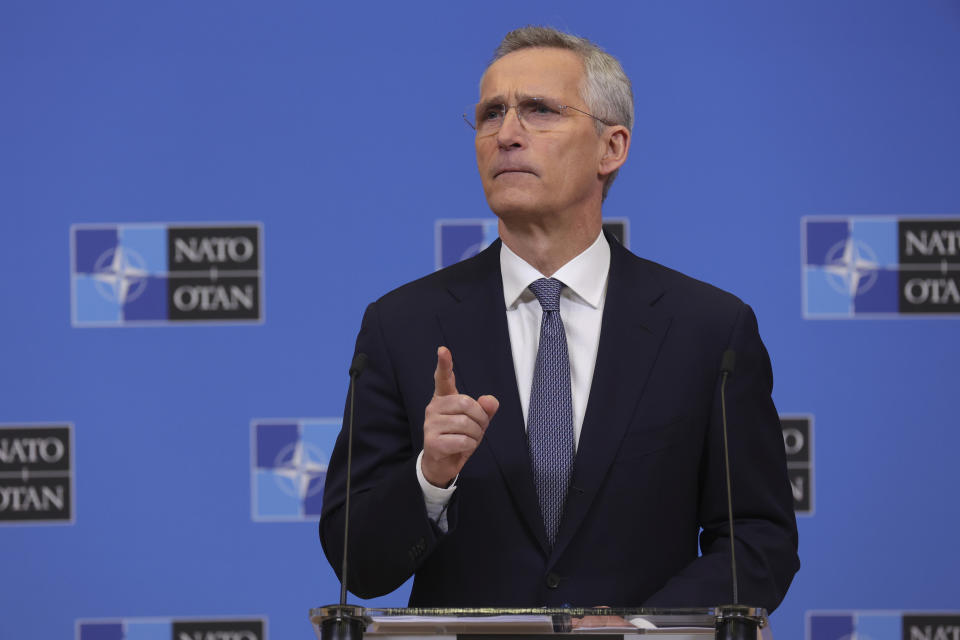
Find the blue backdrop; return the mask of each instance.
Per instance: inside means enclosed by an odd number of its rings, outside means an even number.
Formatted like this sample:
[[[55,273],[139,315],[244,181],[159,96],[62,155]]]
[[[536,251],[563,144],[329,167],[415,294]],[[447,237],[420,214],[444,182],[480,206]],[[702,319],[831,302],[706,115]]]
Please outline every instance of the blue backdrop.
[[[820,319],[804,314],[802,220],[806,216],[960,216],[960,5],[954,0],[773,3],[764,1],[444,3],[244,2],[85,2],[5,1],[0,6],[0,426],[72,425],[73,512],[59,525],[0,520],[0,638],[70,638],[80,620],[263,617],[271,638],[311,638],[307,608],[337,600],[338,586],[322,554],[313,519],[257,517],[257,428],[281,415],[321,451],[323,426],[340,417],[355,334],[365,305],[384,292],[434,269],[437,219],[490,218],[476,174],[472,135],[459,116],[476,98],[478,78],[503,33],[526,23],[549,24],[593,39],[619,57],[634,83],[637,116],[631,155],[605,205],[606,216],[627,219],[633,251],[735,292],[755,308],[775,371],[775,399],[781,413],[815,416],[814,513],[799,517],[801,570],[772,624],[777,639],[802,639],[806,611],[825,609],[943,610],[958,607],[956,456],[960,441],[957,407],[958,316]],[[224,224],[259,228],[260,321],[88,327],[76,323],[74,225],[138,226],[153,228]],[[8,449],[5,481],[26,476]],[[404,589],[377,602],[402,606]]]

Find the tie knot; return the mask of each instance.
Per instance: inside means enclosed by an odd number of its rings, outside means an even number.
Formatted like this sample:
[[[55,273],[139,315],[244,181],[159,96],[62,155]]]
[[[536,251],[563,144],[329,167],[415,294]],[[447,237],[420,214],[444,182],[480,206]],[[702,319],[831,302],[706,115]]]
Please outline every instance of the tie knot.
[[[531,283],[528,288],[532,291],[537,298],[543,311],[559,311],[559,306],[560,292],[564,285],[562,282],[553,278],[541,278]]]

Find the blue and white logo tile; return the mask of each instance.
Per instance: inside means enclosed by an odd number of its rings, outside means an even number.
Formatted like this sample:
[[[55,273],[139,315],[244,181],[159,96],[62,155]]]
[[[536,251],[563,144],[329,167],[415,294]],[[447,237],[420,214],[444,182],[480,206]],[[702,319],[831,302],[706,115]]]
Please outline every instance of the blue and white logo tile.
[[[95,619],[77,620],[76,625],[76,640],[191,640],[195,639],[214,640],[266,640],[266,630],[267,622],[265,618],[232,618],[228,619],[210,618],[123,618],[121,619]]]
[[[808,612],[806,640],[901,640],[902,616],[900,612],[852,611],[840,611],[838,612]]]
[[[897,219],[804,219],[805,240],[804,275],[805,290],[804,311],[806,317],[847,317],[867,313],[898,313],[898,278]]]
[[[803,317],[812,319],[833,318],[960,315],[960,218],[882,217],[808,217],[803,219]]]
[[[441,269],[476,255],[495,241],[498,237],[498,222],[496,218],[486,218],[484,219],[445,219],[437,220],[435,226],[435,269]],[[612,218],[603,220],[603,228],[614,236],[623,246],[628,247],[628,229],[629,223],[626,218]]]
[[[315,419],[260,419],[252,421],[252,516],[254,521],[314,521],[320,517],[327,466],[342,424],[339,418]]]
[[[488,219],[459,219],[437,220],[435,227],[435,266],[438,270],[474,256],[481,252],[498,238],[498,223],[496,218]]]
[[[960,636],[960,612],[921,612],[860,610],[862,611],[808,611],[806,618],[806,640],[951,640]]]
[[[261,227],[256,223],[226,225],[217,223],[204,225],[134,224],[81,224],[71,226],[71,246],[72,324],[76,327],[156,326],[192,322],[262,322],[262,302]]]
[[[166,271],[166,229],[161,226],[129,228],[117,225],[112,227],[75,228],[72,235],[74,250],[73,278],[74,294],[74,325],[118,325],[133,319],[164,320],[167,316],[165,284],[160,284]]]

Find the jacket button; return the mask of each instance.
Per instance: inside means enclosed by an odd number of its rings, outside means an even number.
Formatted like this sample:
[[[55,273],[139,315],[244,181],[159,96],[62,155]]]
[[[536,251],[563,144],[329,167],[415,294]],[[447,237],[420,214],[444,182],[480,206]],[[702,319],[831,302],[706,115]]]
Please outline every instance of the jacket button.
[[[555,589],[559,587],[561,581],[560,576],[555,573],[551,572],[546,575],[546,586],[551,589]]]

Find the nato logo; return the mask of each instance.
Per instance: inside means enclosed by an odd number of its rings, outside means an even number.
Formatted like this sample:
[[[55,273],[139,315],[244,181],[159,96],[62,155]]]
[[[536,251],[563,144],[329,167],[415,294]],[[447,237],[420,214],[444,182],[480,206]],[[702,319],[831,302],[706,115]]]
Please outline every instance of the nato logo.
[[[19,524],[72,524],[74,514],[72,424],[8,424],[0,426],[0,525]]]
[[[803,221],[803,290],[805,318],[889,317],[904,314],[960,314],[960,218],[929,219],[884,217],[805,217]]]
[[[960,613],[933,613],[889,611],[809,611],[806,617],[806,640],[952,640],[960,636]]]
[[[814,507],[814,491],[813,481],[814,477],[813,458],[813,415],[797,415],[795,416],[780,416],[783,440],[786,454],[787,470],[793,496],[795,514],[802,515],[813,515]]]
[[[125,618],[105,620],[78,620],[76,624],[76,640],[266,640],[266,619],[262,618],[203,619],[181,618]]]
[[[498,238],[498,222],[496,218],[486,219],[445,219],[437,220],[435,226],[435,268],[438,270],[474,256],[481,252]],[[603,229],[613,235],[623,246],[628,247],[628,228],[629,222],[627,218],[612,218],[603,220]]]
[[[328,463],[341,426],[340,418],[322,418],[318,419],[256,419],[251,423],[252,439],[252,517],[254,521],[272,522],[283,521],[315,521],[320,517],[325,479]]]
[[[154,326],[196,322],[261,322],[263,290],[261,228],[259,224],[231,225],[208,224],[200,225],[135,224],[82,225],[71,226],[72,325],[76,327]]]

